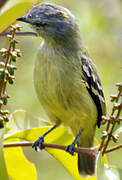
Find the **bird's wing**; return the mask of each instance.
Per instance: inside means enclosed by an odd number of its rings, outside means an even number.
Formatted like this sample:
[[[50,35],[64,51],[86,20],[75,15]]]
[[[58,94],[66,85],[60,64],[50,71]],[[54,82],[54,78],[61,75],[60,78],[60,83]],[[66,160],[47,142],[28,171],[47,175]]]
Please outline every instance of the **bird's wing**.
[[[100,126],[101,116],[106,114],[106,109],[105,100],[100,79],[95,66],[90,58],[87,54],[82,54],[82,59],[81,57],[82,65],[83,77],[82,77],[86,85],[86,87],[89,93],[93,100],[96,105],[98,113],[98,119],[97,124],[99,128]]]

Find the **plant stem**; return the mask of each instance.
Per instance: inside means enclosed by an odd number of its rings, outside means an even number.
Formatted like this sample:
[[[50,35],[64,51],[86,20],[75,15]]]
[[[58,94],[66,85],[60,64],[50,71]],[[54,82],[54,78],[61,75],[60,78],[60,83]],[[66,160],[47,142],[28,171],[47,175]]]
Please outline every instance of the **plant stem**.
[[[38,36],[38,34],[34,32],[15,32],[15,35],[22,36]],[[0,36],[5,36],[12,33],[8,32],[2,32],[1,34],[0,32]]]
[[[106,150],[105,153],[111,152],[118,149],[122,148],[122,144],[115,146]]]
[[[112,126],[108,137],[105,145],[103,149],[102,154],[104,154],[106,150],[110,140],[112,136],[113,131],[119,117],[122,109],[122,104],[121,102],[120,107],[117,114]]]
[[[107,140],[105,143],[106,136],[104,136],[102,137],[102,141],[100,145],[99,150],[102,151],[102,154],[104,154],[111,138],[114,128],[120,115],[122,108],[122,101],[119,108],[118,107],[118,112],[115,118],[114,119],[114,123],[113,121],[112,127],[110,126],[111,124],[110,118],[109,120],[107,123],[106,130],[105,130],[108,134]],[[118,93],[118,94],[115,100],[115,104],[116,103],[118,102],[122,92],[120,89]],[[113,105],[112,111],[110,116],[111,117],[109,118],[113,117],[114,114],[116,110]],[[109,130],[109,128],[110,129],[110,133]],[[110,128],[111,127],[111,130]],[[103,148],[103,151],[102,150]]]

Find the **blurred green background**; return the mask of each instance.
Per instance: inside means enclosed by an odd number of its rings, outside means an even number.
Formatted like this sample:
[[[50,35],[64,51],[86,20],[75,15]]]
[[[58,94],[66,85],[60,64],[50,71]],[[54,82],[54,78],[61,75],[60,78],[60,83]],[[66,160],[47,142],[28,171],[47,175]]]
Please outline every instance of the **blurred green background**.
[[[61,5],[71,10],[71,12],[75,15],[81,31],[83,42],[89,53],[91,57],[96,65],[101,78],[102,83],[106,100],[107,108],[107,112],[110,113],[112,104],[111,105],[109,96],[117,92],[117,88],[115,87],[115,83],[122,81],[122,49],[121,51],[122,43],[122,36],[121,32],[122,26],[121,17],[122,7],[121,5],[122,1],[118,0],[104,0],[100,1],[96,0],[69,0],[71,1],[63,0],[48,0],[48,2],[53,2],[57,4]],[[16,80],[13,86],[8,85],[7,93],[11,96],[8,105],[8,109],[12,112],[18,109],[23,109],[30,113],[34,116],[41,117],[45,119],[48,119],[41,106],[36,96],[33,83],[33,71],[35,60],[37,50],[42,40],[42,39],[35,37],[18,37],[19,41],[20,41],[19,46],[22,52],[23,56],[21,60],[17,64]],[[45,179],[43,180],[52,179],[62,179],[71,180],[72,178],[61,165],[57,161],[44,151],[37,153],[33,152],[31,148],[26,148],[24,151],[28,158],[30,160],[35,163],[39,173],[38,179]],[[118,149],[118,157],[113,155],[115,154],[110,152],[109,158],[112,163],[121,167],[122,161],[119,156],[121,152]],[[33,31],[26,24],[22,23],[23,31]],[[5,38],[1,38],[1,45],[2,47],[6,46],[6,42]]]

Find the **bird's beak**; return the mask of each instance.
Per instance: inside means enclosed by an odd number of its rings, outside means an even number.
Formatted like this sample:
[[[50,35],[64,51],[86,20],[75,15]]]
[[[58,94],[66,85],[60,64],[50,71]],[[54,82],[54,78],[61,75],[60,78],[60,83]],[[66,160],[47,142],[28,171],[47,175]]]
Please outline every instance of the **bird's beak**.
[[[29,23],[29,22],[26,16],[22,16],[16,19],[16,20],[24,22]]]

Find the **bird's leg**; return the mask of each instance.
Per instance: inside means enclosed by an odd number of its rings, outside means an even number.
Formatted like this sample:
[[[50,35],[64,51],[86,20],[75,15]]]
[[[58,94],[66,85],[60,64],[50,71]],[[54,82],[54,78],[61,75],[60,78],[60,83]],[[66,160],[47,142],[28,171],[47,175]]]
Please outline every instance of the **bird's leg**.
[[[35,150],[36,152],[38,148],[41,150],[45,148],[42,146],[42,144],[44,141],[44,137],[48,134],[59,125],[55,125],[47,131],[42,135],[32,144],[32,148],[36,149]]]
[[[68,145],[65,150],[71,154],[72,155],[74,155],[74,150],[75,146],[78,142],[79,139],[82,132],[82,131],[81,129],[78,133],[78,134],[72,144]]]

